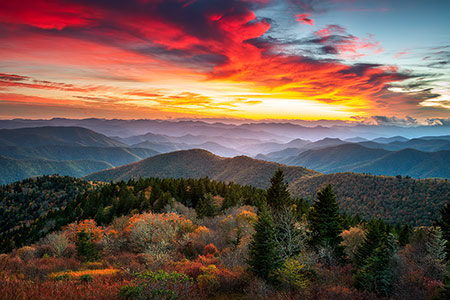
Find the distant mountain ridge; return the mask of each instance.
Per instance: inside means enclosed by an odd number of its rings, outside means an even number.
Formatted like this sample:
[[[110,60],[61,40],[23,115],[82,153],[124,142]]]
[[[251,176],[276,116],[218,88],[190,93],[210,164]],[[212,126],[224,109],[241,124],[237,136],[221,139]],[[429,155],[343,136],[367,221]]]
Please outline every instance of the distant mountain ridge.
[[[397,151],[390,151],[383,149],[376,149],[364,147],[360,144],[344,144],[336,146],[314,150],[305,151],[296,156],[279,160],[283,163],[295,166],[301,166],[326,173],[346,172],[367,173],[378,175],[383,175],[394,176],[398,175],[409,176],[417,178],[430,178],[435,177],[450,178],[450,150],[431,152],[425,152],[412,149],[404,149]]]
[[[153,150],[138,148],[127,148],[126,145],[89,129],[78,127],[57,127],[48,126],[43,127],[12,129],[6,129],[0,130],[0,156],[2,156],[2,162],[0,170],[0,183],[8,183],[33,176],[57,174],[80,177],[93,172],[125,164],[132,163],[159,153]]]
[[[55,145],[69,145],[84,146],[107,147],[124,147],[126,145],[110,138],[102,134],[96,132],[92,130],[80,127],[60,127],[47,126],[43,127],[22,128],[16,129],[0,129],[0,145],[7,146],[23,146],[28,147],[32,146]]]
[[[317,191],[326,184],[332,184],[335,189],[340,206],[344,209],[355,214],[359,214],[366,218],[379,217],[392,222],[399,219],[405,220],[409,223],[418,225],[429,224],[439,215],[438,209],[450,198],[450,182],[443,180],[428,179],[420,180],[409,178],[350,173],[322,174],[315,171],[299,167],[290,167],[285,165],[258,160],[243,156],[232,158],[222,158],[204,150],[194,149],[162,154],[128,165],[87,175],[84,179],[108,182],[143,177],[156,177],[195,178],[208,177],[215,180],[232,181],[239,184],[250,185],[261,188],[267,188],[270,183],[270,179],[276,169],[280,167],[284,170],[286,180],[289,184],[289,189],[294,197],[302,197],[310,201],[315,199]],[[402,216],[397,216],[401,212]]]
[[[44,175],[54,175],[52,174],[66,175],[76,177],[80,177],[86,174],[114,167],[112,165],[105,162],[92,160],[81,160],[61,161],[57,161],[41,159],[27,159],[21,160],[13,159],[8,157],[0,156],[0,164],[1,168],[0,173],[0,185],[9,183],[21,180],[25,178],[34,177]]]
[[[127,180],[132,178],[147,177],[201,178],[207,176],[214,180],[227,181],[232,181],[241,184],[264,188],[268,186],[270,178],[278,167],[280,167],[285,170],[287,180],[291,181],[303,176],[313,176],[319,174],[315,171],[300,167],[291,167],[261,160],[257,160],[244,156],[239,156],[232,158],[225,158],[217,156],[203,149],[192,149],[157,155],[143,160],[139,162],[120,167],[91,174],[85,177],[90,180],[108,181]]]

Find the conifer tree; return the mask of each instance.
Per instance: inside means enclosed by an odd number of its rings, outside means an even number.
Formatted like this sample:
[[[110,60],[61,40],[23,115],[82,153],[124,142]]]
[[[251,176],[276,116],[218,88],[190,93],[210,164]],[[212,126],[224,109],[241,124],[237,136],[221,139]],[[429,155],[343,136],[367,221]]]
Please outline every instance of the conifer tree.
[[[92,240],[91,234],[90,234],[84,230],[81,231],[77,233],[76,248],[77,254],[82,258],[87,261],[94,261],[98,259],[99,258],[99,254],[97,249],[96,246]]]
[[[317,249],[324,247],[330,247],[333,252],[334,257],[339,260],[343,258],[344,254],[344,249],[341,244],[343,239],[340,235],[343,230],[341,224],[341,218],[338,212],[339,207],[336,201],[336,197],[330,184],[328,185],[318,192],[317,197],[310,209],[308,219],[312,237],[310,241],[311,246]]]
[[[249,258],[247,262],[250,266],[250,270],[257,276],[267,280],[273,271],[279,268],[282,264],[276,248],[274,223],[265,203],[262,203],[258,211],[258,219],[254,226],[255,232],[249,245]]]
[[[355,286],[360,289],[371,291],[381,296],[387,296],[391,293],[395,279],[394,270],[394,265],[396,258],[396,251],[397,249],[395,237],[391,234],[384,234],[379,242],[379,247],[372,249],[371,253],[361,265],[357,268],[354,276],[355,282]]]
[[[367,259],[371,256],[373,251],[381,245],[382,238],[387,234],[386,230],[386,226],[382,220],[373,220],[367,224],[367,230],[366,235],[363,242],[360,246],[356,251],[354,258],[354,266],[357,268],[362,267],[365,263]]]
[[[446,256],[449,261],[450,259],[450,202],[448,202],[440,211],[441,215],[441,219],[437,222],[437,225],[441,228],[442,232],[442,235],[443,239],[447,241],[446,246]]]
[[[267,191],[267,203],[271,209],[280,209],[284,207],[290,206],[292,203],[292,199],[288,190],[288,184],[284,180],[284,175],[283,171],[280,167],[274,174],[270,180],[271,184]]]

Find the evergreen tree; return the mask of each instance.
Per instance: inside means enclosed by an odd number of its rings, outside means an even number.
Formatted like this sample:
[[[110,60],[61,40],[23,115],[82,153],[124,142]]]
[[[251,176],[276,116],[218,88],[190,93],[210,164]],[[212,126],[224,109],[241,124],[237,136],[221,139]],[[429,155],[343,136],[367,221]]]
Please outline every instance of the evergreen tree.
[[[395,237],[391,234],[384,234],[379,243],[378,247],[372,250],[371,254],[356,270],[354,277],[355,281],[355,285],[357,288],[373,292],[381,296],[387,296],[391,293],[395,279],[394,270],[394,265],[396,261],[396,251],[397,249]]]
[[[311,246],[317,249],[324,247],[330,247],[333,252],[334,257],[339,260],[344,257],[344,249],[341,244],[343,239],[340,235],[343,230],[341,224],[341,218],[338,212],[339,207],[336,201],[336,197],[330,184],[328,185],[318,192],[317,197],[310,209],[308,219],[312,237],[310,241]]]
[[[76,247],[77,255],[81,257],[83,259],[87,261],[94,261],[98,259],[99,257],[99,253],[94,242],[92,240],[91,234],[88,233],[84,230],[81,231],[77,233]]]
[[[366,235],[363,242],[360,246],[356,251],[354,258],[354,264],[355,268],[361,267],[365,264],[367,260],[372,254],[374,249],[377,249],[381,244],[382,238],[387,234],[386,230],[386,226],[382,220],[373,220],[367,224],[367,230]]]
[[[443,284],[438,291],[437,296],[432,300],[446,300],[450,299],[450,264],[448,264],[446,273],[444,276],[443,280]]]
[[[270,180],[271,184],[267,191],[267,203],[269,207],[275,210],[290,206],[292,203],[292,199],[288,190],[288,184],[284,180],[284,175],[283,171],[280,167],[274,174]]]
[[[406,246],[410,241],[412,233],[413,232],[411,226],[410,227],[407,223],[406,225],[402,226],[398,232],[398,236],[399,246],[402,247]]]
[[[212,195],[208,193],[198,201],[196,209],[197,214],[199,218],[207,217],[211,217],[215,216],[218,212],[219,209],[217,204]]]
[[[447,241],[446,246],[446,256],[450,261],[450,202],[448,202],[440,211],[441,215],[441,219],[437,222],[437,225],[441,227],[442,233],[442,237]]]
[[[105,220],[104,213],[104,207],[101,203],[97,210],[97,212],[94,218],[97,224],[104,224]]]
[[[276,248],[274,223],[270,214],[265,204],[263,202],[258,211],[258,220],[254,226],[255,232],[249,245],[249,258],[247,262],[250,266],[250,270],[256,275],[267,280],[273,271],[281,267],[282,263]]]

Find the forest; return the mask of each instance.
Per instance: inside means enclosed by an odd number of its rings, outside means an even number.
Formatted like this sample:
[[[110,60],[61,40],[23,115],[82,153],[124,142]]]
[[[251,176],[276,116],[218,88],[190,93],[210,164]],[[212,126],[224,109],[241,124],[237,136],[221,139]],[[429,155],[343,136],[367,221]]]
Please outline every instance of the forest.
[[[391,223],[375,218],[363,218],[338,205],[335,187],[324,184],[311,201],[292,197],[282,169],[278,169],[272,177],[268,189],[263,189],[207,179],[148,178],[110,183],[91,182],[60,176],[48,176],[30,179],[0,187],[0,202],[1,223],[0,292],[2,299],[126,299],[130,300],[153,299],[421,299],[450,299],[450,204],[448,200],[439,208],[439,215],[430,226],[413,226],[393,217]]]

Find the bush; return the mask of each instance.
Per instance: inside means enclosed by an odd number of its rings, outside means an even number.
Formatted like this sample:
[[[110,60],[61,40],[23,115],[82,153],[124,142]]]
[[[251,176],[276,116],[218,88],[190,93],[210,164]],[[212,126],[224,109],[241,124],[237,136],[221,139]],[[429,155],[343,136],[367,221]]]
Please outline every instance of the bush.
[[[36,251],[34,247],[29,246],[25,246],[17,250],[17,256],[21,258],[22,260],[27,261],[28,261],[35,257],[35,253]]]
[[[65,274],[58,275],[54,277],[54,280],[57,281],[67,281],[71,279],[71,276],[67,273],[63,273]]]
[[[87,274],[80,276],[80,281],[86,283],[93,281],[93,279],[92,275],[88,274]]]
[[[151,271],[137,274],[133,284],[122,287],[118,295],[121,299],[132,300],[141,300],[152,299],[156,300],[161,299],[167,300],[168,299],[175,299],[184,298],[190,291],[193,284],[193,279],[185,274],[176,272],[168,273],[161,270],[155,272]]]

